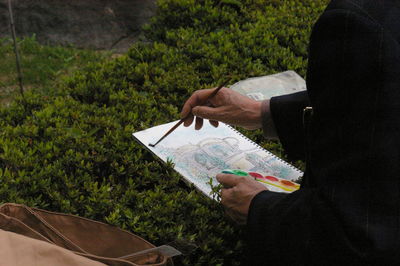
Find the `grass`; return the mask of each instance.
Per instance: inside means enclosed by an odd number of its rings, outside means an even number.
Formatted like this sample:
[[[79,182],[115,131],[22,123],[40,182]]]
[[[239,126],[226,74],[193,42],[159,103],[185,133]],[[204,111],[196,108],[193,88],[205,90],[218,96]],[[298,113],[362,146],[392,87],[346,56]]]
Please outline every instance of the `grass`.
[[[73,47],[49,46],[39,44],[34,36],[17,40],[21,60],[24,89],[29,90],[33,89],[39,90],[46,95],[53,95],[58,82],[64,77],[92,62],[106,59],[112,56],[110,52],[77,49]],[[7,106],[19,91],[19,87],[17,78],[16,63],[13,44],[11,38],[0,38],[0,56],[1,60],[0,69],[0,104]]]

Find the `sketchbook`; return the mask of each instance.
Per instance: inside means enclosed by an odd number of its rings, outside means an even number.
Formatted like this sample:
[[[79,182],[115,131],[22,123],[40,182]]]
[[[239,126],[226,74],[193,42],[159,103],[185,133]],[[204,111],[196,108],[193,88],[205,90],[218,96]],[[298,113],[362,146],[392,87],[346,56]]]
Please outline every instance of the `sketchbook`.
[[[216,128],[205,122],[201,130],[194,130],[194,124],[190,127],[180,126],[154,148],[148,145],[154,143],[178,121],[177,121],[153,127],[139,132],[133,133],[135,139],[158,157],[164,162],[171,161],[174,165],[174,169],[183,176],[188,183],[192,184],[210,198],[212,190],[211,184],[217,185],[216,175],[227,169],[238,169],[249,172],[261,173],[267,177],[277,177],[290,181],[294,181],[300,178],[303,174],[301,171],[266,150],[230,126],[222,123]],[[284,192],[288,192],[276,186],[270,186],[266,184],[267,188],[273,191]]]

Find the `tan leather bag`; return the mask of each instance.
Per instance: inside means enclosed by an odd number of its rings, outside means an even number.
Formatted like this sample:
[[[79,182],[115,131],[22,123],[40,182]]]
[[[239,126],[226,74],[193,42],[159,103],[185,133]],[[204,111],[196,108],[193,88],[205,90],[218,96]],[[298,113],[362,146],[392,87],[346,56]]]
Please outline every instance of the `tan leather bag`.
[[[102,223],[76,216],[46,211],[21,205],[8,203],[0,206],[0,265],[114,265],[118,266],[133,265],[173,265],[171,260],[156,250],[154,250],[155,246],[143,239],[127,231]],[[136,255],[127,256],[127,255],[137,253]]]

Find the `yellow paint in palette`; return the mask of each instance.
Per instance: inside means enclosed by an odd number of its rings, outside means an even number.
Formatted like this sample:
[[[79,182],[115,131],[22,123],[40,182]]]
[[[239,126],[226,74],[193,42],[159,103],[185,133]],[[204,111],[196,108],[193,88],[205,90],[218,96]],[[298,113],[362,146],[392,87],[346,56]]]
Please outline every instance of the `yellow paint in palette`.
[[[252,177],[256,180],[267,185],[267,186],[271,186],[277,188],[286,192],[292,192],[298,190],[300,187],[300,185],[294,182],[276,177],[272,176],[266,176],[259,173],[253,172],[246,172],[242,170],[235,170],[227,169],[222,171],[222,173],[229,174],[233,174],[239,176],[245,176]]]

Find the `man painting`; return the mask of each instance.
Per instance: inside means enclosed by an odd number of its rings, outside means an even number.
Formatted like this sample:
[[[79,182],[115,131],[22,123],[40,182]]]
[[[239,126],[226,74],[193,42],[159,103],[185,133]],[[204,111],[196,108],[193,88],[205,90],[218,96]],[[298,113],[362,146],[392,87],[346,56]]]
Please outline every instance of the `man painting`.
[[[271,192],[254,180],[221,174],[216,177],[223,185],[221,202],[230,216],[239,223],[247,224],[249,250],[249,265],[350,265],[391,265],[400,263],[400,70],[400,0],[332,0],[314,27],[311,38],[307,79],[307,91],[285,96],[274,97],[261,103],[247,98],[225,88],[210,100],[210,106],[199,106],[199,102],[207,96],[211,90],[196,91],[186,102],[182,111],[182,117],[193,114],[184,124],[189,126],[196,116],[196,128],[200,129],[205,118],[215,125],[220,121],[250,129],[263,128],[265,135],[270,138],[279,138],[290,157],[305,159],[306,169],[300,190],[290,194]],[[308,106],[312,106],[312,116],[302,111]]]

